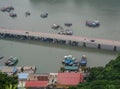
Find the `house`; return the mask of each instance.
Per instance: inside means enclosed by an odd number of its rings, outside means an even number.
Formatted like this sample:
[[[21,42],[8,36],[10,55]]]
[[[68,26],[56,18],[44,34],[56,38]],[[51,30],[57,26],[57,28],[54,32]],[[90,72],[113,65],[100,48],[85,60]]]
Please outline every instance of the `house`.
[[[26,81],[29,75],[29,73],[19,73],[17,74],[18,76],[18,80],[21,81]]]
[[[24,89],[25,87],[26,81],[19,81],[18,84],[18,89]]]
[[[58,73],[49,73],[49,85],[56,85]]]
[[[38,81],[36,80],[43,81],[48,81],[48,78],[49,74],[48,73],[45,73],[41,74],[29,74],[28,79],[26,79],[31,81],[34,80]]]
[[[25,88],[30,89],[43,89],[47,87],[48,83],[48,81],[26,81]]]
[[[63,73],[58,73],[57,82],[57,87],[61,87],[59,88],[63,87],[61,88],[66,88],[70,86],[76,86],[81,82],[83,82],[83,74],[79,72],[75,73],[76,72],[65,72]]]
[[[30,73],[28,74],[32,73],[35,73],[36,69],[36,67],[34,66],[24,66],[23,69],[24,74],[25,73]]]
[[[6,73],[9,75],[16,74],[17,70],[16,67],[9,67],[1,66],[0,69],[1,72]]]

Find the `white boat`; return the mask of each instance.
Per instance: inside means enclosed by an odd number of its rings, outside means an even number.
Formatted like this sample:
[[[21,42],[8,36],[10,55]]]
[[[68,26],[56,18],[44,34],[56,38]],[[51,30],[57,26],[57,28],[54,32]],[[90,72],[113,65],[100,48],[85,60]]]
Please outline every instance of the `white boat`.
[[[100,26],[100,22],[97,20],[93,21],[86,21],[86,26],[92,27],[96,27]]]
[[[56,24],[52,24],[51,27],[53,29],[57,29],[61,26],[57,24]]]
[[[14,65],[18,62],[18,58],[17,57],[13,57],[11,56],[5,63],[5,65],[9,66],[13,66]]]

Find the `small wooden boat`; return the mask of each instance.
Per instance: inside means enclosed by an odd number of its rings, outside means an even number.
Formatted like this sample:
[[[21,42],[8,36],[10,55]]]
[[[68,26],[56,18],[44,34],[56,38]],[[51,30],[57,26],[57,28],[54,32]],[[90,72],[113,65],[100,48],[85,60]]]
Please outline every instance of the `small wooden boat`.
[[[26,16],[30,16],[32,14],[28,11],[26,12],[25,13]]]
[[[69,27],[72,26],[72,23],[64,23],[64,25]]]
[[[48,13],[46,12],[44,13],[43,13],[40,15],[42,19],[43,18],[47,18],[48,17]]]
[[[11,12],[9,11],[14,10],[14,7],[12,6],[8,6],[6,7],[2,7],[1,10],[3,12]]]
[[[59,31],[58,34],[63,35],[73,35],[73,31],[69,29],[65,29],[67,30]]]
[[[57,24],[56,24],[52,24],[51,27],[53,29],[57,29],[61,26]]]
[[[10,57],[5,63],[5,65],[9,66],[13,66],[14,65],[18,62],[18,58],[16,57]]]
[[[12,13],[9,14],[10,17],[17,17],[17,14],[12,12]]]

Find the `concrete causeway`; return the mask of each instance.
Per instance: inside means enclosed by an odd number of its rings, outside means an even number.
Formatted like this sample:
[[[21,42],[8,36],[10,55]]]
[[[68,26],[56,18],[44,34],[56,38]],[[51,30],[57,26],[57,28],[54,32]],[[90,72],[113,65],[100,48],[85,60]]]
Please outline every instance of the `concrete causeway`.
[[[110,40],[96,38],[92,38],[77,36],[62,35],[56,34],[45,33],[39,32],[28,31],[22,30],[14,30],[2,28],[0,28],[0,37],[1,39],[8,38],[14,38],[18,39],[20,38],[24,40],[31,40],[42,41],[56,43],[60,44],[64,44],[83,47],[94,48],[107,50],[116,51],[120,51],[120,41]]]

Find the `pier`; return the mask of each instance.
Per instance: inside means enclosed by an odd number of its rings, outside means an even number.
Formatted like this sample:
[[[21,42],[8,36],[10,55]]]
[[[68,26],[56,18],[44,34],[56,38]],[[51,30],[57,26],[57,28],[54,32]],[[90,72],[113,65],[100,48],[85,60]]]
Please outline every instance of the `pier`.
[[[48,42],[62,44],[75,46],[82,47],[94,48],[99,49],[107,50],[116,51],[120,51],[120,41],[110,40],[96,38],[92,38],[77,36],[71,36],[65,35],[53,34],[38,32],[29,31],[21,30],[14,30],[2,28],[0,28],[0,39],[9,38],[11,38],[23,40],[32,40],[39,41]]]

